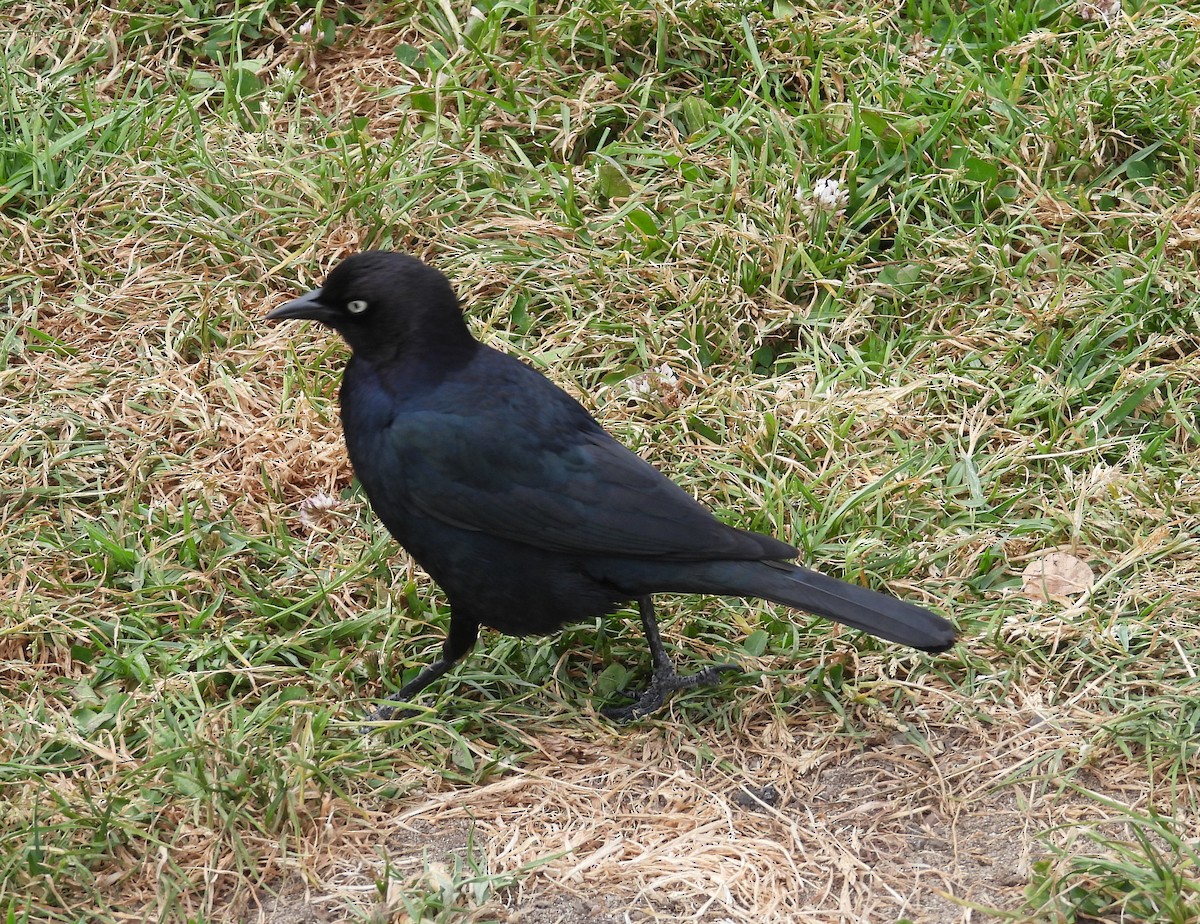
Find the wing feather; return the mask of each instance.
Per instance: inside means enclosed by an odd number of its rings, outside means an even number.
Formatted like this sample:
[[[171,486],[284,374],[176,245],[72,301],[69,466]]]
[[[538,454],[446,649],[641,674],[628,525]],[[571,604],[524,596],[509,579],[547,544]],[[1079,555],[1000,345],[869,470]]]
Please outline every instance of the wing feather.
[[[774,538],[729,527],[656,469],[608,435],[580,405],[534,370],[502,354],[487,350],[482,359],[488,367],[401,409],[360,452],[386,456],[358,473],[374,504],[377,495],[451,525],[566,554],[629,556],[669,560],[780,559],[795,557],[796,550]],[[388,483],[373,483],[370,472],[387,472]],[[474,380],[488,382],[487,390],[469,387]]]

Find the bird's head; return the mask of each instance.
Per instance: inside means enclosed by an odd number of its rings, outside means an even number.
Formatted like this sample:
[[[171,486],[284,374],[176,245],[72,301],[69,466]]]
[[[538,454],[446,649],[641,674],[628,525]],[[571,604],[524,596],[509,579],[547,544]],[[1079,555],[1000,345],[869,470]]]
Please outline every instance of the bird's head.
[[[445,275],[408,254],[386,251],[367,251],[347,257],[328,274],[324,285],[269,312],[268,320],[311,319],[334,329],[345,339],[357,356],[393,356],[406,349],[453,349],[475,345],[463,319],[461,307]]]

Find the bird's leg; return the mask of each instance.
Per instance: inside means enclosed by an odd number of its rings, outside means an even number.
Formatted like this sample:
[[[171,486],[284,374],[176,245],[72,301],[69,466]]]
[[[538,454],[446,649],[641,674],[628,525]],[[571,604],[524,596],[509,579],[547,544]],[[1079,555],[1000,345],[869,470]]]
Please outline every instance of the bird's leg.
[[[426,687],[441,677],[474,646],[478,635],[478,622],[460,617],[457,613],[452,613],[450,628],[441,657],[421,671],[418,676],[387,698],[389,703],[408,701]],[[401,718],[413,714],[414,710],[399,709],[389,704],[384,704],[369,713],[364,719],[369,723],[379,722]],[[363,731],[369,733],[371,726],[364,726]]]
[[[647,643],[651,654],[653,670],[652,680],[645,691],[622,691],[622,694],[634,700],[630,705],[622,707],[607,707],[601,710],[602,714],[615,721],[626,721],[648,715],[662,706],[674,691],[697,686],[717,684],[722,672],[739,669],[732,664],[711,665],[694,674],[688,675],[678,674],[662,643],[651,597],[638,597],[638,604]]]

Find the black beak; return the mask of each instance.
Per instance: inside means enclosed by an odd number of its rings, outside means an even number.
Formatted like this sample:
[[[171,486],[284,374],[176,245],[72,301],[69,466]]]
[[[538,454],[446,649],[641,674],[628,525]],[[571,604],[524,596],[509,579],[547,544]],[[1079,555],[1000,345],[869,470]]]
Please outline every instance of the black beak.
[[[299,319],[309,319],[329,324],[336,315],[335,310],[321,301],[322,289],[317,288],[300,297],[285,303],[267,314],[266,318],[272,320]]]

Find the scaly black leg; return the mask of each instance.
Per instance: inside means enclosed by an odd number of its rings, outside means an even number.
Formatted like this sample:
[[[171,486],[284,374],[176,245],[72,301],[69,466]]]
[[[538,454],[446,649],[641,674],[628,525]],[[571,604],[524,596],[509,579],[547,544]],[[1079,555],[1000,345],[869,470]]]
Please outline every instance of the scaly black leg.
[[[678,674],[661,640],[651,598],[646,596],[637,599],[644,631],[652,659],[653,671],[652,679],[647,689],[639,693],[635,691],[621,691],[623,695],[635,700],[630,705],[621,707],[606,707],[601,710],[602,714],[615,721],[622,722],[642,717],[659,709],[674,691],[704,685],[712,685],[718,683],[722,672],[740,669],[735,664],[715,664],[689,676]]]
[[[452,613],[450,628],[441,657],[421,671],[419,675],[388,698],[389,703],[409,701],[423,689],[441,677],[474,646],[478,635],[478,623]],[[369,713],[365,718],[366,723],[376,723],[401,718],[414,714],[416,710],[402,709],[385,703]],[[364,725],[362,731],[365,735],[373,730],[371,725]]]

